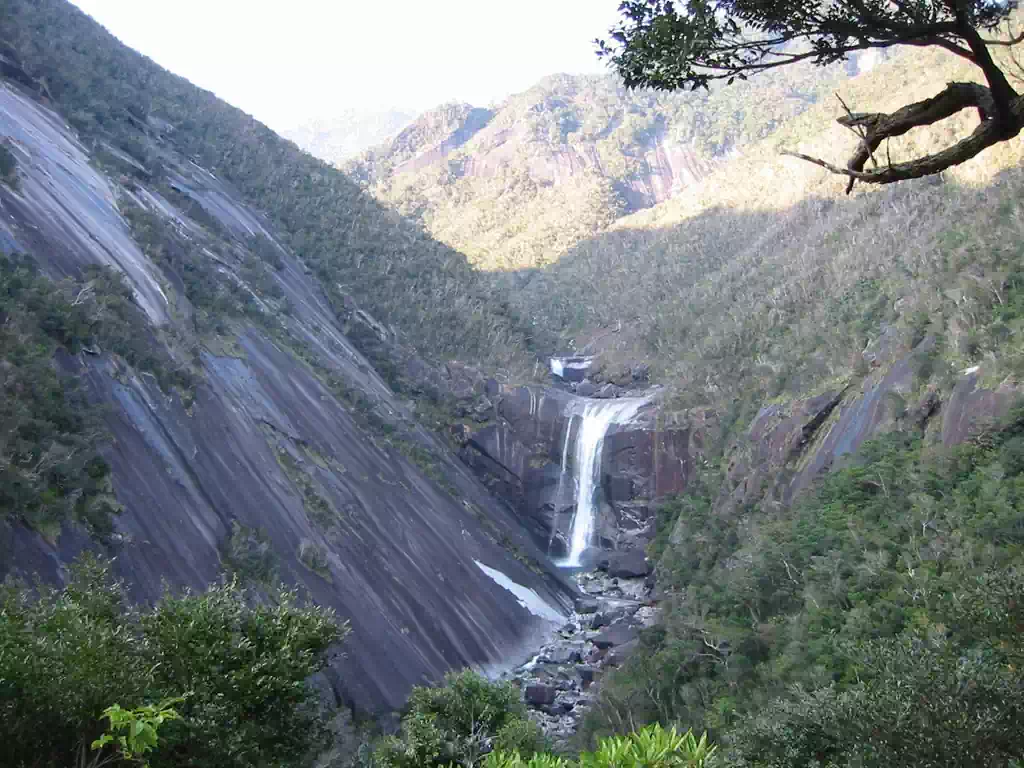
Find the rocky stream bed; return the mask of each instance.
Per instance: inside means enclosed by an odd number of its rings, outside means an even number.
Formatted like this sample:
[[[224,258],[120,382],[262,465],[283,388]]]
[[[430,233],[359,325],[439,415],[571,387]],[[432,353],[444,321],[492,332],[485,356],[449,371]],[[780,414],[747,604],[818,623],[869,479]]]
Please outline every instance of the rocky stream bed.
[[[564,745],[572,738],[593,702],[602,676],[609,668],[618,667],[639,644],[639,631],[654,624],[657,610],[651,598],[653,583],[648,575],[641,551],[621,560],[621,565],[605,559],[595,571],[580,571],[573,577],[585,597],[577,599],[574,612],[564,625],[556,629],[530,660],[505,674],[505,678],[517,681],[522,687],[525,701],[533,717],[556,747]]]

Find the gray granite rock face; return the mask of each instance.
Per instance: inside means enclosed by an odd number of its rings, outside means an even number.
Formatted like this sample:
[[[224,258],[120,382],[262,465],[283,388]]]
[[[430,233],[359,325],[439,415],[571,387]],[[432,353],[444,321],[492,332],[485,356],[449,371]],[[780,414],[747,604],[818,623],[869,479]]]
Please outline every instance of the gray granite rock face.
[[[327,675],[339,697],[371,712],[400,707],[412,685],[440,678],[447,670],[473,664],[500,666],[533,645],[535,636],[571,610],[574,591],[550,565],[519,523],[432,434],[423,429],[347,339],[324,296],[293,255],[276,241],[272,226],[215,175],[167,151],[163,159],[176,187],[220,223],[225,252],[244,252],[248,237],[262,233],[280,252],[282,267],[271,275],[293,310],[279,318],[291,339],[301,341],[329,372],[366,397],[378,419],[401,429],[410,441],[434,457],[432,478],[379,433],[367,428],[305,363],[255,325],[242,324],[230,351],[203,350],[194,402],[186,406],[176,393],[161,391],[153,378],[104,353],[61,359],[62,367],[85,380],[113,438],[105,450],[117,499],[124,508],[109,542],[100,545],[70,526],[53,542],[20,525],[0,525],[0,577],[13,574],[59,582],[70,559],[87,547],[116,555],[116,568],[137,601],[155,600],[168,587],[200,589],[220,577],[234,546],[257,541],[277,577],[352,623],[343,655]],[[60,117],[8,85],[0,84],[0,134],[14,137],[18,153],[19,191],[0,185],[0,245],[31,255],[50,276],[75,275],[91,264],[107,264],[123,273],[152,326],[170,327],[193,314],[185,296],[133,240],[118,205],[129,201],[160,217],[187,238],[199,238],[200,227],[142,181],[107,178],[90,165],[87,153]],[[483,388],[462,370],[447,373],[453,387]],[[226,260],[218,265],[225,280],[243,279]],[[509,584],[533,593],[536,605],[511,592]],[[504,575],[505,585],[486,573],[478,563]],[[273,310],[254,293],[262,312]],[[515,558],[499,539],[519,550]],[[535,605],[551,610],[541,618]]]
[[[514,507],[537,542],[554,557],[565,555],[576,499],[577,486],[572,467],[581,421],[578,412],[589,399],[580,396],[579,385],[575,395],[562,389],[524,386],[500,388],[494,395],[498,421],[472,434],[460,455],[490,489]],[[629,424],[612,424],[605,437],[600,459],[599,495],[602,500],[597,516],[595,543],[604,549],[642,549],[653,533],[648,501],[684,491],[695,455],[701,450],[705,428],[702,418],[663,418],[660,423],[654,418],[658,408],[653,401]],[[625,390],[607,390],[608,399],[627,394]],[[563,460],[568,455],[569,471],[562,472]]]

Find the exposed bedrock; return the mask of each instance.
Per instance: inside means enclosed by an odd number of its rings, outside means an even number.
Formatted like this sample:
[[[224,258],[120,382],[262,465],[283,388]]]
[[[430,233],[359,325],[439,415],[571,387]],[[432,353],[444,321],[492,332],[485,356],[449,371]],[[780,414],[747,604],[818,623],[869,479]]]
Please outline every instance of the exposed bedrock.
[[[111,436],[103,449],[117,503],[123,508],[105,541],[94,541],[73,523],[47,535],[18,523],[0,522],[0,578],[14,575],[60,583],[71,560],[86,547],[116,556],[115,567],[137,601],[155,600],[167,587],[201,589],[231,569],[257,588],[280,579],[350,622],[352,632],[329,675],[337,696],[368,711],[400,708],[413,684],[439,680],[447,670],[472,665],[497,667],[532,649],[536,635],[572,609],[575,590],[548,561],[519,523],[430,432],[424,430],[347,337],[323,291],[291,251],[275,235],[274,226],[224,181],[177,154],[172,145],[153,140],[174,191],[194,203],[187,214],[141,174],[134,178],[108,176],[98,169],[62,118],[18,89],[0,83],[0,134],[9,137],[18,162],[18,188],[0,185],[0,251],[30,254],[50,277],[77,276],[89,265],[106,264],[123,273],[149,323],[138,332],[152,334],[154,346],[189,331],[193,310],[173,269],[156,264],[134,239],[122,211],[131,204],[162,220],[191,251],[210,259],[211,280],[236,281],[251,291],[258,312],[278,316],[276,336],[258,322],[239,318],[221,337],[196,340],[194,398],[161,389],[153,375],[133,369],[106,350],[57,358],[64,371],[82,377]],[[249,288],[239,265],[256,257],[247,250],[255,234],[266,238],[281,264],[265,274],[291,311],[277,312],[262,292]],[[344,399],[345,391],[358,393],[377,421],[404,436],[400,444]],[[451,387],[475,386],[449,370]],[[357,319],[372,332],[382,332],[368,316]]]
[[[952,391],[943,398],[934,387],[921,385],[916,374],[922,357],[930,353],[935,342],[929,337],[908,353],[893,357],[889,365],[856,382],[810,397],[763,406],[744,435],[730,448],[724,485],[715,507],[724,515],[764,499],[787,505],[819,475],[841,465],[842,459],[856,451],[864,442],[896,429],[925,429],[927,439],[951,448],[998,421],[1020,396],[1020,389],[1007,381],[990,388],[981,387],[983,368],[975,368],[962,372]]]
[[[823,473],[837,467],[866,441],[895,429],[925,429],[929,441],[953,447],[1002,417],[1021,394],[1019,388],[1010,381],[983,386],[984,367],[963,371],[951,392],[944,394],[920,381],[918,372],[935,345],[928,337],[912,350],[892,349],[867,376],[805,397],[765,405],[727,451],[724,480],[714,508],[725,515],[762,501],[787,505]],[[463,450],[462,456],[493,491],[513,505],[539,545],[546,546],[553,558],[566,555],[578,488],[562,471],[580,432],[579,402],[596,402],[557,388],[504,387],[495,397],[497,420],[473,435]],[[594,544],[606,550],[629,550],[643,547],[652,533],[654,501],[685,490],[708,436],[717,433],[714,414],[699,410],[667,414],[654,399],[630,424],[611,425],[601,448],[600,490],[597,495]]]
[[[573,465],[586,403],[596,402],[559,389],[524,386],[502,388],[496,398],[497,422],[472,434],[461,455],[490,489],[513,505],[539,545],[546,547],[553,557],[568,554],[569,534],[579,489]],[[660,413],[657,401],[653,399],[625,423],[611,423],[600,447],[596,509],[595,543],[606,549],[629,549],[646,544],[653,520],[649,504],[660,497],[684,491],[693,460],[704,440],[705,423],[692,414],[678,415]],[[609,406],[622,400],[609,400]]]

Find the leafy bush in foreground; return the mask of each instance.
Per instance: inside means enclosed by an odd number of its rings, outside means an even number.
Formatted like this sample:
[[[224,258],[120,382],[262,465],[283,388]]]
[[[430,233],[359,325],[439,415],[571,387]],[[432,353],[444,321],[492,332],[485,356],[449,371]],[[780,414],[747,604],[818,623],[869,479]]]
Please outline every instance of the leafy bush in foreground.
[[[703,734],[699,739],[690,730],[681,735],[674,727],[667,730],[655,724],[624,736],[607,737],[601,741],[596,751],[582,753],[576,763],[561,757],[539,753],[526,760],[517,752],[494,752],[488,755],[483,764],[483,768],[580,768],[703,768],[717,751],[717,746],[708,743],[707,734]]]
[[[542,746],[542,735],[536,724],[529,720],[518,687],[511,683],[491,683],[473,671],[467,670],[446,676],[444,685],[439,687],[415,687],[410,695],[407,714],[402,718],[401,735],[383,739],[375,754],[376,763],[383,768],[424,768],[428,766],[475,765],[491,750],[514,750],[528,759]]]
[[[138,610],[128,605],[123,584],[112,579],[108,564],[90,557],[76,563],[68,586],[61,590],[39,587],[37,596],[26,586],[8,584],[0,588],[0,765],[10,768],[67,768],[105,731],[100,717],[114,704],[126,710],[188,694],[177,710],[182,718],[162,725],[159,749],[149,758],[153,768],[188,765],[192,768],[248,768],[255,765],[302,766],[325,733],[324,715],[318,709],[318,695],[306,680],[327,664],[329,648],[343,638],[347,630],[326,610],[298,606],[294,593],[282,593],[273,605],[258,604],[234,582],[212,587],[204,594],[167,595],[153,607]]]

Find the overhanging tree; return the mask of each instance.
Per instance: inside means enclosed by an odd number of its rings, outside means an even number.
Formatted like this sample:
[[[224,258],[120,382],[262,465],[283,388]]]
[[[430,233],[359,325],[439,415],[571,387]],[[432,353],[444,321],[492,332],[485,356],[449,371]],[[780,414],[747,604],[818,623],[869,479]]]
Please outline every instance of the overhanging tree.
[[[978,66],[985,83],[951,82],[939,94],[890,113],[847,113],[837,121],[858,133],[862,138],[845,168],[800,153],[788,153],[848,177],[847,193],[857,181],[884,184],[935,174],[972,158],[989,147],[1017,136],[1024,127],[1024,102],[993,57],[991,47],[1014,45],[1024,40],[1024,34],[998,36],[1000,27],[1017,7],[1014,0],[688,0],[626,0],[620,4],[621,21],[611,32],[611,42],[598,41],[599,55],[607,58],[629,86],[666,90],[706,88],[714,81],[732,82],[764,71],[804,61],[826,66],[856,51],[904,46],[937,46]],[[884,140],[904,134],[914,128],[934,124],[970,107],[977,109],[981,122],[971,134],[939,152],[901,163],[875,162],[874,152]]]

